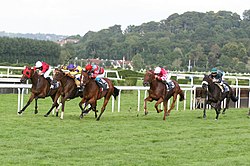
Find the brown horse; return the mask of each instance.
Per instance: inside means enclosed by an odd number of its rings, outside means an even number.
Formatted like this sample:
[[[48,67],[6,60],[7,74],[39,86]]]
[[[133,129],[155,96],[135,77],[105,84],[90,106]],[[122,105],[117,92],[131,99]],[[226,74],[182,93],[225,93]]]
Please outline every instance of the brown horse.
[[[233,89],[229,86],[229,91],[227,92],[221,92],[221,91],[220,87],[215,84],[212,79],[209,75],[204,75],[203,81],[202,83],[202,87],[203,89],[207,89],[207,96],[208,96],[206,100],[205,99],[205,104],[203,114],[203,118],[206,118],[206,105],[209,104],[215,109],[216,113],[216,119],[217,121],[220,113],[221,107],[221,103],[225,98],[226,100],[226,107],[224,108],[222,113],[224,114],[227,108],[228,110],[229,106],[230,99],[234,102],[235,102],[239,99],[234,95],[234,93]]]
[[[31,95],[27,103],[18,113],[21,114],[30,104],[33,100],[34,98],[35,100],[35,114],[39,113],[38,112],[38,108],[37,103],[38,98],[44,98],[50,96],[55,103],[51,108],[49,112],[54,108],[59,106],[58,105],[57,100],[60,95],[60,87],[55,89],[50,89],[50,82],[45,78],[37,73],[32,67],[27,67],[26,65],[26,67],[22,72],[23,75],[22,76],[20,80],[21,83],[23,83],[28,79],[30,79],[32,84],[31,93]]]
[[[77,97],[82,97],[83,93],[81,90],[80,92],[75,83],[75,79],[66,74],[61,70],[59,69],[55,69],[54,73],[53,80],[59,81],[61,84],[62,89],[61,92],[61,101],[59,106],[56,110],[56,114],[58,117],[58,110],[62,105],[62,110],[60,118],[63,119],[64,117],[64,113],[65,101],[69,99],[73,99]],[[54,104],[56,104],[55,101]]]
[[[147,71],[144,76],[144,78],[143,85],[146,86],[150,85],[149,94],[149,96],[148,97],[144,99],[144,112],[146,116],[148,114],[147,107],[147,101],[149,101],[151,102],[155,100],[156,101],[155,108],[158,114],[159,113],[163,111],[160,109],[158,109],[158,105],[163,102],[164,109],[164,113],[163,120],[167,119],[166,118],[166,116],[170,115],[171,110],[174,108],[177,97],[179,93],[180,97],[180,101],[183,101],[184,99],[184,94],[179,85],[176,81],[172,80],[174,86],[173,88],[168,90],[166,86],[163,82],[156,79],[154,74],[153,71]],[[173,101],[169,110],[167,110],[167,105],[168,101],[173,95]]]
[[[112,95],[113,95],[115,99],[119,94],[119,90],[115,87],[114,86],[110,80],[106,78],[102,78],[107,82],[109,88],[101,90],[99,86],[97,84],[95,80],[91,78],[89,73],[85,71],[82,71],[81,79],[81,83],[84,87],[84,93],[81,101],[79,104],[80,107],[82,111],[80,118],[82,118],[92,109],[95,113],[95,118],[97,118],[96,120],[100,120],[101,117],[111,96]],[[97,104],[97,99],[98,101],[100,99],[104,97],[104,101],[103,105],[101,109],[101,112],[98,117],[97,116],[97,112],[96,108]],[[85,110],[85,109],[88,104],[90,104],[91,107],[89,109]],[[85,104],[83,109],[82,104]]]

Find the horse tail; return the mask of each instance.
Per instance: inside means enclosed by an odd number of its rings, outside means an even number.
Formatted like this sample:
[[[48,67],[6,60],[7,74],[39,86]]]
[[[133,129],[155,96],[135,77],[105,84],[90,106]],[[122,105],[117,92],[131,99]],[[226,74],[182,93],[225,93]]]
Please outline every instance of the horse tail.
[[[238,100],[238,96],[237,98],[234,94],[234,90],[228,85],[230,89],[231,96],[230,97],[233,102],[239,101]]]
[[[233,102],[234,102],[238,101],[238,97],[236,97],[236,96],[232,94],[231,97],[230,97]]]
[[[179,93],[180,97],[179,101],[183,101],[185,99],[184,94],[185,93],[181,90],[180,89],[178,95]]]
[[[114,89],[113,95],[115,99],[116,99],[116,98],[119,94],[119,88],[118,90],[115,86]]]

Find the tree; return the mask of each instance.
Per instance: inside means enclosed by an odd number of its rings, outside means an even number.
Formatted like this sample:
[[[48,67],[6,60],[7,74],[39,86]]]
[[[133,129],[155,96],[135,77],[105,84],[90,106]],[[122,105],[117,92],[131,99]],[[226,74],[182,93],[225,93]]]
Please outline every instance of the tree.
[[[142,61],[144,61],[141,55],[140,54],[136,54],[132,59],[134,69],[137,70],[139,70],[143,68],[144,66],[144,62]]]

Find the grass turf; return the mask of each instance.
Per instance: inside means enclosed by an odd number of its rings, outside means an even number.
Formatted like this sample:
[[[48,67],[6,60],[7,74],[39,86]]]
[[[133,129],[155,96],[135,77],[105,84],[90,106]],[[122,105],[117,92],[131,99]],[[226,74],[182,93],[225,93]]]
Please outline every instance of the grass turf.
[[[53,115],[47,118],[43,117],[52,103],[49,98],[39,100],[39,113],[34,115],[34,103],[29,106],[22,116],[17,116],[16,111],[17,99],[17,95],[0,95],[0,124],[1,128],[0,137],[0,160],[3,165],[193,165],[249,165],[250,161],[250,135],[249,131],[250,127],[250,119],[246,116],[248,109],[229,109],[225,115],[221,115],[218,121],[214,121],[215,115],[215,110],[207,110],[207,120],[202,119],[202,110],[188,111],[177,111],[173,110],[166,121],[162,121],[163,113],[157,114],[153,107],[153,103],[148,104],[149,112],[147,116],[143,116],[143,111],[137,112],[137,96],[132,93],[124,93],[122,96],[121,112],[110,112],[110,103],[100,121],[95,121],[93,111],[82,119],[79,119],[80,112],[78,106],[79,99],[75,99],[66,103],[64,121]],[[28,95],[24,97],[27,102]],[[101,103],[98,103],[98,108],[100,108]]]

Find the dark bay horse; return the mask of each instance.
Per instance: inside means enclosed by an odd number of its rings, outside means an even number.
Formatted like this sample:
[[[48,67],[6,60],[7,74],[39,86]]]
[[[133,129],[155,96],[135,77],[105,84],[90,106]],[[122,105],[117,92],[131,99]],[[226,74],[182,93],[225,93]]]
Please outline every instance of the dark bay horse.
[[[115,99],[119,95],[119,91],[108,78],[102,78],[107,82],[108,86],[108,89],[100,90],[100,88],[97,84],[95,80],[91,78],[88,72],[84,71],[82,71],[81,79],[81,83],[84,87],[84,93],[81,101],[79,104],[80,107],[82,111],[80,118],[82,118],[92,109],[95,113],[95,117],[97,121],[100,120],[101,117],[111,96],[112,95],[113,95]],[[104,97],[104,102],[101,109],[101,112],[97,118],[97,112],[96,108],[97,104],[97,100],[99,100],[100,99]],[[85,109],[88,104],[90,104],[91,107],[89,109],[85,110]],[[84,108],[83,109],[82,104],[84,104]]]
[[[155,75],[153,71],[147,71],[144,76],[143,86],[150,86],[149,92],[149,96],[148,97],[144,99],[144,112],[146,116],[148,114],[147,107],[147,102],[149,101],[151,102],[155,100],[156,101],[155,108],[158,114],[159,113],[163,111],[160,109],[158,109],[158,105],[163,102],[164,109],[164,113],[163,120],[167,119],[166,118],[166,116],[170,115],[171,110],[174,108],[177,97],[179,93],[180,97],[180,101],[183,101],[184,99],[184,94],[179,85],[176,81],[172,80],[172,81],[174,84],[174,88],[173,88],[168,91],[166,85],[161,81],[155,78]],[[168,101],[173,95],[173,101],[169,110],[167,110],[167,105]]]
[[[50,111],[54,109],[52,108],[58,107],[58,105],[57,100],[60,95],[59,90],[60,92],[60,87],[55,89],[50,89],[50,82],[45,78],[37,73],[32,67],[27,67],[26,65],[26,67],[22,72],[23,75],[22,76],[20,80],[21,83],[23,83],[28,79],[30,79],[32,84],[31,93],[31,95],[27,103],[18,113],[21,114],[30,104],[33,100],[34,98],[35,100],[35,114],[39,113],[38,112],[38,108],[37,103],[38,98],[44,98],[50,96],[52,99],[53,102],[54,100],[56,104],[52,105]]]
[[[229,86],[229,91],[225,92],[222,92],[219,86],[214,83],[211,77],[208,76],[210,75],[204,75],[203,81],[202,84],[202,88],[207,89],[207,99],[205,100],[205,104],[203,114],[203,118],[206,118],[206,105],[209,104],[215,109],[216,113],[216,119],[217,121],[220,113],[221,107],[221,103],[225,98],[226,100],[226,106],[223,110],[223,115],[225,112],[227,108],[228,110],[229,106],[230,99],[234,102],[235,102],[239,99],[234,95],[234,93],[233,89]]]
[[[75,83],[75,79],[71,77],[65,73],[61,70],[59,69],[55,69],[54,73],[53,80],[59,81],[61,84],[61,89],[62,87],[61,94],[61,101],[58,108],[56,110],[56,116],[58,116],[58,110],[62,105],[62,110],[60,118],[63,119],[64,117],[64,113],[65,101],[69,99],[73,99],[77,97],[82,97],[83,93],[83,92],[78,89]],[[57,104],[54,101],[53,105]]]

